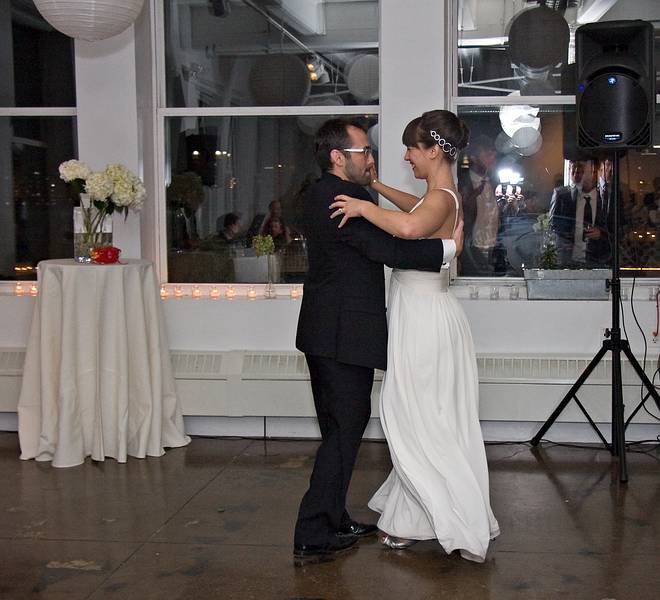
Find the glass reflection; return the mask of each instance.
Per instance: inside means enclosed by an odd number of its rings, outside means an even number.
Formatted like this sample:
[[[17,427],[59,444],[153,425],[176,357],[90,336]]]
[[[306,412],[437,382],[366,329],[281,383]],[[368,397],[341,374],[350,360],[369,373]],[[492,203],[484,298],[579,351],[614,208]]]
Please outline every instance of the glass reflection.
[[[0,106],[9,107],[68,107],[75,106],[75,95],[73,39],[57,31],[44,19],[30,0],[12,0],[2,4],[3,8],[0,12],[0,54]]]
[[[620,187],[616,199],[612,189],[612,162],[606,155],[590,156],[579,153],[575,147],[574,112],[573,107],[529,107],[519,106],[512,121],[505,107],[462,107],[459,112],[471,130],[471,142],[458,163],[458,186],[463,199],[466,240],[458,274],[466,276],[523,276],[523,268],[605,268],[610,265],[615,198],[621,208],[620,254],[623,271],[655,277],[660,266],[660,247],[657,241],[660,224],[660,151],[656,148],[627,152],[620,162]]]
[[[168,281],[173,282],[193,283],[210,282],[264,283],[302,283],[307,269],[307,255],[304,229],[302,223],[302,197],[308,185],[320,175],[314,156],[313,136],[318,126],[333,115],[298,117],[235,117],[171,118],[167,120],[170,176],[166,191],[167,207]],[[258,256],[261,245],[257,236],[272,237],[276,260],[269,263],[266,256]],[[372,134],[370,140],[375,148],[377,140],[374,130],[376,116],[364,119]]]
[[[75,120],[69,117],[10,117],[0,119],[0,184],[3,201],[0,205],[0,279],[36,280],[36,265],[41,260],[56,257],[67,257],[73,254],[72,209],[74,204],[63,181],[59,178],[58,165],[75,154],[74,132]]]
[[[581,25],[592,22],[639,19],[654,23],[657,33],[660,22],[660,2],[620,2],[610,3],[562,2],[548,2],[535,6],[521,0],[482,0],[476,3],[459,0],[457,4],[458,27],[457,80],[459,96],[502,96],[517,92],[525,96],[564,94],[574,94],[575,30]],[[656,65],[660,54],[660,34],[656,34]]]
[[[327,106],[377,104],[379,98],[378,17],[378,0],[331,2],[263,2],[254,0],[201,2],[169,0],[165,3],[167,94],[167,106],[199,107],[211,106]]]

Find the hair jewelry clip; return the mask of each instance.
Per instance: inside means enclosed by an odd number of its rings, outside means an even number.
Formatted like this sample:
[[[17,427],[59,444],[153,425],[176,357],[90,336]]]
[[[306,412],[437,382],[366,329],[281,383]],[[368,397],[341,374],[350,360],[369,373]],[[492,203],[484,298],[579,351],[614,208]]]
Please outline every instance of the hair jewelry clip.
[[[444,152],[448,154],[452,158],[456,156],[457,152],[457,148],[443,138],[434,130],[430,130],[430,135]]]

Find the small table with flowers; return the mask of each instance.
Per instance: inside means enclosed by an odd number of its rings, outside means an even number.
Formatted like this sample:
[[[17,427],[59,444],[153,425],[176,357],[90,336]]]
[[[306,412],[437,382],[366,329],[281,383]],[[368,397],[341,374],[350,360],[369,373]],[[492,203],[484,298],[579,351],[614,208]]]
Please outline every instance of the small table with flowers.
[[[191,440],[184,433],[181,409],[176,395],[154,264],[145,260],[127,260],[111,265],[79,264],[72,260],[44,260],[39,265],[39,293],[30,331],[18,409],[21,458],[52,462],[53,467],[79,466],[87,456],[100,461],[109,456],[124,463],[128,457],[161,456],[165,447],[181,447]]]

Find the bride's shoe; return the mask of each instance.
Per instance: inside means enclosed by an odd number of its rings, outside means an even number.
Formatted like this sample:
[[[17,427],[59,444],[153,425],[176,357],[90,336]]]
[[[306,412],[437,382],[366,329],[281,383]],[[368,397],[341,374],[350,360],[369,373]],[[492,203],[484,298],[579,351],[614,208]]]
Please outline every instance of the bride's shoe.
[[[415,544],[418,540],[403,538],[399,538],[388,534],[384,534],[380,539],[380,542],[384,545],[392,549],[398,550],[405,549]]]

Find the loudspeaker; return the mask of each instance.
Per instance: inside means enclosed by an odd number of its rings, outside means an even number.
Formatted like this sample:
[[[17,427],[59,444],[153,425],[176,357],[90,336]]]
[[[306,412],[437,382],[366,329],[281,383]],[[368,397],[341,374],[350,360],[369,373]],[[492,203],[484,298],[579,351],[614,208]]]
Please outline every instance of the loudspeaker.
[[[637,20],[633,21],[613,21],[587,24],[578,28],[575,35],[576,49],[576,115],[578,148],[594,150],[641,148],[652,145],[655,111],[655,72],[653,64],[653,26],[648,22]]]

